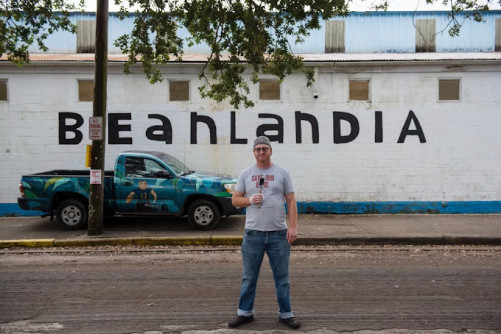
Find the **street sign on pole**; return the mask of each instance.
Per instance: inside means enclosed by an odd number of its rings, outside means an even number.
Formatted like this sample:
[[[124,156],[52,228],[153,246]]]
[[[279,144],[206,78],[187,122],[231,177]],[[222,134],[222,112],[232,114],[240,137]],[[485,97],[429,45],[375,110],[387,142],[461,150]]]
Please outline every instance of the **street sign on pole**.
[[[90,174],[90,184],[96,184],[100,185],[102,182],[101,183],[102,178],[102,174],[100,169],[91,169]]]
[[[100,116],[89,117],[89,139],[92,140],[103,140],[103,118],[104,117]]]

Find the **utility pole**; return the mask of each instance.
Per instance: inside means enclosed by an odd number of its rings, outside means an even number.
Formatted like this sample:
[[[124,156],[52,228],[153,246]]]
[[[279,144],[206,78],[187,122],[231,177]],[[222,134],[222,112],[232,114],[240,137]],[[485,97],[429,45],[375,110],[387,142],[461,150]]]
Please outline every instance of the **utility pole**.
[[[106,126],[107,83],[108,40],[108,0],[97,0],[96,23],[95,58],[95,70],[93,112],[92,122],[101,128],[101,135],[92,140],[91,161],[91,179],[89,201],[88,236],[99,235],[103,233],[104,181]]]

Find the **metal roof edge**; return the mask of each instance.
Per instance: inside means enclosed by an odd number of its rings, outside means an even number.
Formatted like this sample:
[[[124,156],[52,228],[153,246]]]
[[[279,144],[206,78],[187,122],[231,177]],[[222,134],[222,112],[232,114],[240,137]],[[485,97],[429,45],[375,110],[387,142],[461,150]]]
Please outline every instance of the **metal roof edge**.
[[[469,53],[377,53],[355,54],[307,54],[297,55],[302,57],[304,62],[314,63],[319,62],[332,62],[336,63],[355,62],[359,63],[372,62],[432,62],[455,61],[501,61],[501,52],[473,52]]]
[[[304,63],[361,63],[378,62],[393,63],[425,62],[466,61],[478,62],[491,61],[501,61],[501,52],[471,52],[469,53],[371,53],[349,54],[345,53],[313,54],[295,54],[303,59]],[[87,64],[94,63],[95,59],[95,54],[30,54],[30,64],[34,65],[53,64]],[[173,65],[181,63],[205,63],[210,55],[207,54],[187,54],[182,56],[182,62],[173,57],[166,65]],[[108,54],[108,64],[124,64],[128,59],[128,55],[118,54]],[[6,64],[10,62],[4,54],[0,59],[0,64]],[[137,62],[140,63],[140,58]]]

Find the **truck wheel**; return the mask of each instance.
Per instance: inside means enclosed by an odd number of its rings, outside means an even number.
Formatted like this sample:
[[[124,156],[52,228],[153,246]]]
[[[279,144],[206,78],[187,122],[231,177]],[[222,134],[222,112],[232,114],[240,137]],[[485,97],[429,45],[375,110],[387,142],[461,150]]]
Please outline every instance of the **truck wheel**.
[[[61,202],[57,209],[56,217],[59,224],[63,229],[68,230],[75,230],[83,228],[87,222],[87,208],[83,205],[81,201],[72,199],[68,199]]]
[[[197,229],[209,230],[215,228],[218,224],[220,220],[220,213],[218,208],[212,201],[204,199],[200,199],[193,202],[189,208],[188,213],[188,220],[191,226]]]

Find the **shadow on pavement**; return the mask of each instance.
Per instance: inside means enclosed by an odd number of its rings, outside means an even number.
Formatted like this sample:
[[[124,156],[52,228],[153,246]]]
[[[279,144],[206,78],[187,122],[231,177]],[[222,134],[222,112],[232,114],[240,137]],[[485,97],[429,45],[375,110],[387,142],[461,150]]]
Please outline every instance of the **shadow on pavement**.
[[[219,225],[213,230],[206,231],[193,229],[189,224],[185,217],[174,216],[130,217],[122,217],[118,216],[107,220],[103,224],[103,232],[102,237],[209,237],[214,234],[223,235],[242,235],[245,220],[244,216],[240,216],[222,217]],[[0,240],[25,239],[65,239],[82,238],[87,237],[87,228],[76,230],[65,230],[61,229],[55,219],[51,221],[49,217],[42,218],[30,217],[3,218],[0,233]]]

